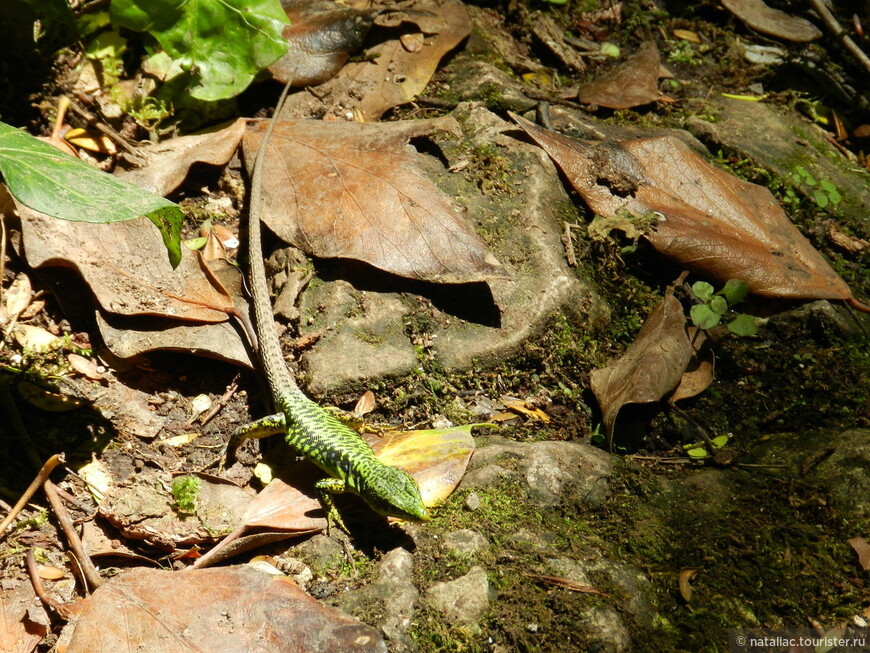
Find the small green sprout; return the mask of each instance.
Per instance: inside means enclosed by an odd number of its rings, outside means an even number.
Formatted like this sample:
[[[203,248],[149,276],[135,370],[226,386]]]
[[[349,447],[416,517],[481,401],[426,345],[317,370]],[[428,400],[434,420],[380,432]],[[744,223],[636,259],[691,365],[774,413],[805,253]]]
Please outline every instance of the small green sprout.
[[[710,453],[702,441],[682,446],[689,457],[696,460],[702,460],[709,457]],[[710,441],[714,449],[718,450],[723,448],[728,443],[730,436],[726,434],[712,438]]]
[[[720,291],[716,292],[712,285],[703,281],[698,281],[692,285],[692,292],[702,303],[692,306],[690,310],[690,316],[694,325],[702,329],[709,329],[715,326],[728,316],[728,320],[724,323],[730,332],[740,336],[751,336],[758,332],[757,326],[752,316],[734,312],[732,307],[744,300],[748,292],[748,285],[745,281],[732,279],[728,281]]]
[[[802,166],[797,166],[791,175],[791,179],[795,184],[810,187],[812,190],[812,195],[813,199],[818,206],[823,209],[830,205],[835,206],[840,203],[842,197],[833,183],[825,179],[817,180]]]
[[[201,485],[201,479],[195,476],[186,475],[173,478],[171,489],[175,507],[179,513],[189,514],[193,514],[196,509],[197,496]]]

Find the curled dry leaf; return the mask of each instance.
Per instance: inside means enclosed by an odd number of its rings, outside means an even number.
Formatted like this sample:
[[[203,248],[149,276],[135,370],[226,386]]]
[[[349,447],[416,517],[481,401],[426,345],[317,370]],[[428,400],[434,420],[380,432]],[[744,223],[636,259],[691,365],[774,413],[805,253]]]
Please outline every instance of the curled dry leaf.
[[[51,621],[41,604],[37,599],[31,583],[25,582],[14,585],[12,589],[0,589],[0,650],[11,653],[31,653],[36,650],[42,639],[48,631],[48,625]]]
[[[386,646],[376,630],[310,597],[290,579],[273,569],[267,573],[257,567],[248,565],[210,569],[192,569],[178,572],[152,569],[133,569],[108,580],[84,601],[78,619],[67,624],[56,647],[69,653],[105,653],[119,651],[140,650],[152,653],[174,653],[178,651],[232,651],[291,650],[300,653],[319,651],[386,651]]]
[[[863,570],[870,570],[870,544],[864,537],[856,536],[848,540],[848,542],[858,556],[858,562]]]
[[[80,355],[73,353],[67,354],[67,359],[72,369],[87,378],[93,380],[103,380],[105,375],[101,372],[97,363]]]
[[[62,340],[58,337],[45,329],[34,325],[21,324],[16,327],[14,331],[14,335],[16,342],[22,347],[34,351],[47,351],[58,347],[62,344]]]
[[[179,137],[157,144],[140,147],[137,153],[145,158],[146,163],[141,167],[130,170],[117,170],[115,175],[135,185],[152,191],[161,196],[167,195],[178,187],[185,179],[192,165],[199,163],[220,166],[225,165],[233,156],[245,131],[246,121],[240,118],[228,126],[215,128],[196,134]]]
[[[448,196],[439,190],[416,166],[416,155],[407,148],[408,139],[441,130],[457,131],[459,125],[451,118],[372,124],[362,124],[319,121],[284,121],[276,124],[269,146],[263,176],[263,220],[278,236],[312,256],[353,258],[399,276],[442,283],[465,283],[489,280],[502,274],[500,265]],[[249,162],[259,147],[263,125],[245,135],[243,146]]]
[[[514,120],[550,155],[594,213],[610,217],[626,214],[657,217],[657,225],[644,236],[658,251],[690,270],[723,283],[730,279],[747,281],[751,293],[771,297],[844,300],[863,312],[870,309],[854,298],[848,286],[789,220],[784,211],[767,188],[743,181],[713,166],[679,139],[669,136],[597,143],[584,142],[542,129],[515,115]]]
[[[708,388],[714,379],[714,373],[715,355],[705,331],[691,325],[688,329],[688,337],[693,346],[693,355],[677,386],[668,398],[668,402],[671,403],[696,396]]]
[[[722,5],[750,27],[762,33],[782,39],[797,42],[805,42],[815,40],[821,36],[820,30],[807,20],[770,7],[762,0],[722,0]]]
[[[690,602],[692,595],[692,589],[690,581],[697,576],[699,570],[695,568],[683,568],[679,574],[679,581],[678,579],[680,593],[682,597],[687,603]]]
[[[374,394],[371,390],[367,390],[358,400],[352,412],[355,417],[361,417],[373,411],[376,406],[376,399]]]
[[[686,331],[686,319],[682,304],[673,296],[672,289],[650,313],[631,345],[617,361],[591,373],[591,388],[602,409],[603,423],[611,443],[613,438],[617,418],[621,409],[628,404],[641,404],[659,401],[677,387],[694,354],[694,350]]]
[[[578,91],[578,102],[615,109],[625,109],[657,101],[674,102],[672,98],[661,93],[658,88],[658,78],[669,77],[670,73],[662,68],[659,51],[654,41],[647,41],[641,45],[637,52],[603,76],[581,87]]]
[[[19,273],[8,289],[3,293],[4,299],[4,307],[6,319],[13,320],[17,318],[29,305],[33,297],[32,286],[29,277],[23,273]]]

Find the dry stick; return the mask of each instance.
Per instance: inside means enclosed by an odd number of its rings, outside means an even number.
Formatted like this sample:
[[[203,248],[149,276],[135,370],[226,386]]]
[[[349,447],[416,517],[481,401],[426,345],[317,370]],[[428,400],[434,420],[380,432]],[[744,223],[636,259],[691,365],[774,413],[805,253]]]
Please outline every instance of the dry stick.
[[[3,294],[2,279],[4,278],[5,268],[6,244],[6,237],[5,214],[0,213],[0,304],[2,304],[3,298]]]
[[[46,461],[33,481],[0,525],[0,537],[1,535],[22,510],[29,500],[35,493],[45,482],[55,467],[60,464],[65,462],[65,456],[62,452],[54,455]]]
[[[814,9],[824,23],[826,27],[833,36],[841,41],[843,45],[858,61],[869,73],[870,71],[870,57],[862,51],[846,32],[823,2],[823,0],[808,0],[808,4]]]
[[[47,479],[44,484],[44,491],[72,550],[75,555],[90,589],[94,589],[103,583],[90,558],[85,551],[71,519],[57,492],[56,486]]]
[[[55,601],[45,593],[41,578],[39,577],[37,565],[34,552],[34,548],[30,548],[26,556],[26,563],[29,576],[35,593],[40,600],[54,611],[65,620],[69,620],[72,614],[68,607]]]

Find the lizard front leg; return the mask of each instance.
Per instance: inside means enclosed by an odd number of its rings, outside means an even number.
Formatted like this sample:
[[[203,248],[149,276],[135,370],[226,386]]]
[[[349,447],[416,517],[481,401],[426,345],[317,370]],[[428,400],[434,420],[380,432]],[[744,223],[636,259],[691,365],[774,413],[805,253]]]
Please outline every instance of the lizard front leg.
[[[315,483],[315,491],[317,498],[326,514],[327,523],[326,532],[328,537],[330,530],[330,526],[333,522],[342,530],[349,535],[350,533],[343,521],[333,501],[332,494],[337,494],[347,492],[347,487],[345,481],[335,478],[329,477],[321,480]]]
[[[277,413],[260,419],[240,427],[233,432],[221,458],[219,469],[223,470],[228,459],[235,460],[235,453],[239,446],[247,439],[258,439],[281,433],[286,433],[286,419],[284,413]]]

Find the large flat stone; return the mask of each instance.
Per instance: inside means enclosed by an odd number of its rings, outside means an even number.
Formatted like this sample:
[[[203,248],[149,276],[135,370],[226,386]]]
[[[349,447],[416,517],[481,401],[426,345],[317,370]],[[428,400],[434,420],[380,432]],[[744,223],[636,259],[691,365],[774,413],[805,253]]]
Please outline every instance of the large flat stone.
[[[539,334],[554,314],[563,313],[592,326],[606,322],[610,310],[590,286],[566,263],[561,238],[565,213],[573,205],[552,162],[540,149],[504,134],[514,128],[481,106],[464,103],[453,113],[463,128],[463,142],[439,143],[446,163],[435,156],[420,155],[420,164],[439,187],[467,209],[467,217],[508,272],[506,278],[478,284],[439,286],[394,278],[364,266],[345,263],[326,263],[319,272],[323,281],[308,287],[301,297],[301,335],[315,331],[323,333],[318,343],[303,356],[307,387],[315,394],[359,388],[382,379],[412,373],[423,354],[447,369],[460,369],[502,359]]]

